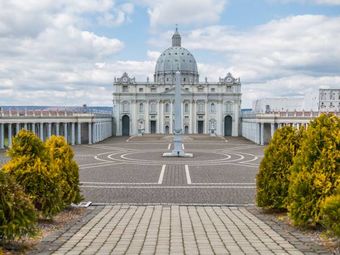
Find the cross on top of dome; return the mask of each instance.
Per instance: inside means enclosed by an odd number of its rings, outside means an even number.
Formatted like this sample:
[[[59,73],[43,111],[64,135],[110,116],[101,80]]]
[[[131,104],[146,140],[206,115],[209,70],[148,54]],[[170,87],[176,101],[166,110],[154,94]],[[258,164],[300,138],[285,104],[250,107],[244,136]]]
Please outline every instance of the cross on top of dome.
[[[174,35],[172,37],[172,47],[181,47],[181,37],[178,31],[178,27],[176,23],[176,27]]]

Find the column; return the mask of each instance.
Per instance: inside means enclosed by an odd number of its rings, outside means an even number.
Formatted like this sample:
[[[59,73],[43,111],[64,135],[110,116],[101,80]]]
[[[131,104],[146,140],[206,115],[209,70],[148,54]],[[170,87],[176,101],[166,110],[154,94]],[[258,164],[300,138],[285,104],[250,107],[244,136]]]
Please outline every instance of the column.
[[[24,129],[27,130],[28,130],[27,125],[27,123],[24,123]]]
[[[59,127],[60,123],[56,123],[56,134],[58,137],[60,132],[59,131]]]
[[[224,135],[222,129],[223,131],[222,127],[223,123],[222,119],[223,117],[223,101],[218,101],[217,104],[217,114],[216,112],[217,117],[216,130],[217,135],[221,135],[222,136]]]
[[[92,124],[90,121],[88,124],[88,136],[89,144],[92,144]]]
[[[10,122],[8,125],[8,147],[11,147],[12,143],[12,125]]]
[[[173,132],[173,102],[171,99],[170,104],[170,121],[169,130],[169,134],[172,134]]]
[[[66,142],[68,142],[68,134],[67,123],[63,123],[64,125],[64,137]]]
[[[17,135],[20,130],[20,123],[16,123],[16,133]]]
[[[39,132],[40,134],[39,135],[41,140],[44,141],[44,134],[43,123],[38,123],[40,124],[39,127]]]
[[[0,124],[0,149],[4,149],[4,124]]]
[[[208,105],[209,103],[207,98],[205,101],[205,120],[203,133],[205,134],[209,134],[210,130],[209,132],[209,127],[208,112]]]
[[[192,122],[193,124],[192,133],[197,133],[197,127],[196,129],[197,121],[197,101],[195,100],[193,100],[193,107]]]
[[[273,137],[275,130],[275,124],[273,123],[271,123],[271,139]]]
[[[149,116],[149,102],[147,99],[145,106],[145,116],[144,131],[146,133],[150,133],[149,126],[149,121],[150,123]]]
[[[78,131],[77,144],[81,144],[81,124],[79,121],[77,127],[78,125],[77,129],[78,127]]]
[[[35,124],[37,123],[32,123],[32,131],[35,135],[36,133],[36,129]]]
[[[71,145],[75,145],[75,124],[73,121],[71,124]]]
[[[50,138],[52,133],[52,123],[48,123],[48,138]]]
[[[260,123],[260,145],[264,145],[264,123]]]
[[[158,115],[158,119],[157,117],[158,121],[157,123],[158,125],[158,133],[164,134],[162,133],[164,133],[163,124],[163,115],[164,117],[163,110],[163,104],[162,100],[159,100],[158,103],[159,108]]]

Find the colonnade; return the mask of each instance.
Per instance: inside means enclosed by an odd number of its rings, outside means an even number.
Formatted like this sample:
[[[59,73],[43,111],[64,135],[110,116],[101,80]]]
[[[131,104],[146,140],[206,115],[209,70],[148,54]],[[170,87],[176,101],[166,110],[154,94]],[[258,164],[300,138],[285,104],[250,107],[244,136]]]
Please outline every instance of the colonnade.
[[[21,129],[25,129],[34,132],[43,142],[53,135],[60,136],[64,136],[65,140],[71,145],[80,144],[90,144],[99,142],[107,138],[112,136],[112,118],[102,118],[98,119],[94,118],[90,118],[89,120],[83,119],[70,118],[69,120],[58,120],[55,116],[53,120],[43,121],[38,118],[33,119],[17,118],[13,119],[13,118],[0,117],[0,149],[3,149],[12,145],[13,138]]]
[[[242,136],[252,141],[257,144],[263,145],[268,144],[270,140],[273,136],[276,130],[284,126],[291,126],[297,128],[304,127],[306,128],[308,126],[310,119],[306,120],[292,120],[294,119],[289,120],[285,119],[286,120],[269,120],[271,119],[266,120],[262,119],[262,120],[253,118],[255,119],[242,119],[241,123],[242,127]]]

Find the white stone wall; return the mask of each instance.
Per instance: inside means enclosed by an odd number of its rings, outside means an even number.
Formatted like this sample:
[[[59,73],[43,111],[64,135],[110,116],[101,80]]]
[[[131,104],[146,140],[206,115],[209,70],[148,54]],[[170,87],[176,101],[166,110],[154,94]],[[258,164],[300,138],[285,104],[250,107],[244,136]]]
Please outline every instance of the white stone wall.
[[[145,134],[151,134],[151,121],[156,121],[156,133],[162,134],[166,134],[166,126],[170,127],[168,132],[173,133],[174,93],[174,86],[165,84],[145,83],[137,83],[125,74],[114,83],[113,102],[114,116],[116,123],[116,135],[120,137],[123,133],[122,125],[124,115],[128,116],[130,120],[130,124],[129,135],[138,135],[142,129]],[[188,126],[188,134],[194,134],[198,133],[198,121],[204,121],[203,134],[210,134],[213,128],[215,134],[224,136],[224,118],[229,114],[232,118],[232,136],[239,136],[241,93],[241,85],[238,79],[234,79],[229,73],[226,78],[221,80],[217,83],[210,83],[206,82],[193,85],[187,84],[182,85],[182,102],[183,132],[185,132],[185,126]],[[140,113],[140,104],[143,103],[144,111]],[[152,108],[152,103],[156,104],[154,113]],[[166,104],[169,104],[169,112],[166,111]],[[225,107],[228,103],[230,104],[229,110]],[[188,104],[187,111],[185,111],[185,104]]]

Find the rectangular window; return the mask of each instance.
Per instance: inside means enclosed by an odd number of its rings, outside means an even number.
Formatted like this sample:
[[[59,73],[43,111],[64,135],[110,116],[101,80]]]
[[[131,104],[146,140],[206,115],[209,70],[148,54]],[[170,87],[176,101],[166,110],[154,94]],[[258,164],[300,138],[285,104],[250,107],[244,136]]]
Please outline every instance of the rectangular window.
[[[151,92],[156,92],[156,88],[152,87],[151,90]]]
[[[198,92],[203,92],[204,91],[203,88],[198,88]]]
[[[143,88],[139,88],[139,92],[143,92]]]
[[[215,88],[211,88],[210,92],[211,90],[211,92],[215,92]]]
[[[128,92],[128,86],[123,86],[123,92]]]

